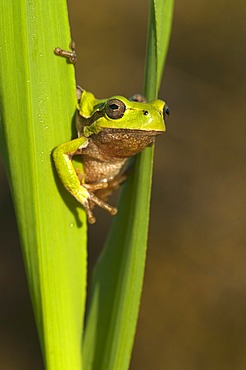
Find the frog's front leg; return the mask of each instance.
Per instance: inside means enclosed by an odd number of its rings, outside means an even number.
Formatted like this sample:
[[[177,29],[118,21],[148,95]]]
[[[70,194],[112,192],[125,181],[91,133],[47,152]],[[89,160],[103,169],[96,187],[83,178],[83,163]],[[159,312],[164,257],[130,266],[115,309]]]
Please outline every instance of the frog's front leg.
[[[72,162],[72,157],[77,154],[81,154],[80,151],[88,145],[88,139],[82,136],[82,137],[76,139],[66,143],[62,144],[56,148],[53,152],[53,157],[57,172],[63,184],[68,191],[74,196],[76,200],[82,204],[87,214],[89,223],[93,224],[96,220],[92,212],[91,203],[97,204],[102,208],[106,210],[113,215],[117,213],[117,209],[109,205],[103,201],[97,198],[92,192],[99,188],[101,189],[109,186],[105,183],[95,185],[83,184],[83,172],[75,168]]]
[[[81,137],[66,143],[62,144],[56,148],[53,152],[53,157],[57,172],[63,184],[70,193],[74,196],[76,200],[82,204],[86,212],[90,223],[95,223],[95,218],[91,210],[89,201],[90,197],[90,193],[81,183],[79,179],[73,164],[72,159],[73,155],[79,154],[80,150],[88,145],[88,139],[84,137]]]

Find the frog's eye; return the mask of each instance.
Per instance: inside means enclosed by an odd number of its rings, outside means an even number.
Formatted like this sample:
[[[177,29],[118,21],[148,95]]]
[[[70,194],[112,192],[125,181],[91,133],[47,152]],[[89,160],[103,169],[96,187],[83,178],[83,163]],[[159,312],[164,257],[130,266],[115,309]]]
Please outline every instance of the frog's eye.
[[[129,99],[130,101],[141,102],[147,102],[146,98],[142,95],[140,94],[136,94],[134,95]]]
[[[171,115],[170,114],[170,110],[169,107],[165,104],[163,111],[164,115],[164,120],[166,120],[167,116]]]
[[[112,119],[118,119],[122,117],[123,116],[126,109],[126,107],[124,103],[120,100],[116,99],[112,99],[108,100],[105,106],[105,111],[108,117]]]

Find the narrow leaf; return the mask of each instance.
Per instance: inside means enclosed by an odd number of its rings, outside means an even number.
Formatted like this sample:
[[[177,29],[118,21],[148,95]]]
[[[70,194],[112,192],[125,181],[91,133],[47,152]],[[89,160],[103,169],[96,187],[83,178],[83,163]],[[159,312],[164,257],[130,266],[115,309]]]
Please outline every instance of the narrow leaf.
[[[0,148],[5,164],[12,192],[25,263],[26,271],[46,369],[55,370],[82,370],[81,343],[85,297],[86,261],[86,228],[84,212],[61,185],[55,173],[51,154],[55,146],[71,139],[71,124],[76,105],[75,83],[73,66],[67,64],[65,60],[54,55],[53,51],[56,46],[67,48],[70,42],[70,36],[66,4],[66,0],[18,1],[0,1],[0,102],[1,106],[0,121]]]
[[[136,160],[134,167],[134,175],[130,176],[122,190],[119,205],[120,211],[113,224],[103,252],[95,268],[90,295],[90,302],[86,325],[84,341],[84,357],[87,370],[128,370],[135,333],[139,308],[144,272],[148,231],[149,209],[153,155],[153,148],[147,148]],[[157,92],[157,82],[163,63],[168,42],[168,37],[162,39],[167,43],[157,42],[157,37],[160,33],[159,22],[170,22],[171,16],[172,2],[168,1],[168,12],[162,13],[162,18],[156,19],[157,14],[154,10],[154,2],[150,1],[150,10],[146,70],[145,92],[148,98],[155,99]],[[157,52],[157,47],[165,49]]]
[[[165,61],[166,58],[169,41],[171,30],[173,11],[173,0],[154,0],[155,21],[156,33],[156,40],[157,46],[156,50],[157,58],[157,89],[159,90],[160,85]]]

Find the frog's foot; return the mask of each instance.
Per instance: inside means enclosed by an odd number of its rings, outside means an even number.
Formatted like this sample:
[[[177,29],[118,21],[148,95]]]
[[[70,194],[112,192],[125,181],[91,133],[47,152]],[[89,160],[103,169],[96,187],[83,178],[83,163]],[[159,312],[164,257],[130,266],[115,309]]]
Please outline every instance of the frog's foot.
[[[124,172],[116,176],[116,177],[105,182],[100,184],[108,184],[103,186],[101,185],[99,188],[99,186],[94,189],[95,193],[96,196],[100,199],[104,201],[108,201],[107,200],[111,194],[121,186],[126,180],[130,172],[130,169],[126,169]]]
[[[92,210],[95,205],[97,205],[102,208],[108,212],[112,215],[115,215],[117,212],[117,208],[114,207],[108,204],[103,200],[98,198],[94,193],[94,191],[107,189],[109,185],[107,181],[92,183],[94,184],[88,184],[84,183],[84,174],[79,168],[75,168],[76,173],[80,182],[81,188],[84,189],[82,193],[80,191],[79,194],[74,194],[75,198],[82,204],[87,214],[88,220],[89,223],[92,224],[96,222],[96,219],[93,214]]]
[[[98,198],[93,192],[94,191],[98,189],[103,189],[107,188],[108,184],[105,182],[101,182],[103,183],[88,184],[84,184],[80,186],[80,191],[73,194],[76,199],[82,204],[87,214],[89,224],[93,224],[97,221],[93,214],[92,210],[95,205],[97,205],[112,215],[115,215],[117,212],[117,208],[114,207],[110,205],[103,200]]]
[[[115,215],[117,213],[118,209],[112,206],[100,199],[92,193],[90,193],[90,201],[94,203],[111,214],[111,215]]]
[[[75,42],[73,41],[71,41],[70,45],[71,51],[64,50],[58,47],[54,49],[54,53],[59,56],[61,56],[66,58],[71,62],[69,63],[75,64],[77,59],[76,53],[75,50]]]
[[[91,224],[94,224],[96,222],[96,218],[95,218],[91,209],[91,207],[88,201],[82,203],[87,215],[88,222]]]

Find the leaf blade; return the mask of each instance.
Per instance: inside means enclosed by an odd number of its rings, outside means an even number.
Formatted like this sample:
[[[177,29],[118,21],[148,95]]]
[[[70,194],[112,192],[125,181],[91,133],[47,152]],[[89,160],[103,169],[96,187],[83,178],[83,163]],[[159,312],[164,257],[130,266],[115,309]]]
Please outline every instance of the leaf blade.
[[[53,148],[71,137],[71,129],[70,125],[76,106],[75,81],[73,67],[66,64],[64,60],[53,55],[54,46],[68,46],[70,38],[66,4],[65,0],[49,1],[16,2],[12,0],[0,5],[0,23],[2,32],[0,38],[0,88],[1,102],[0,147],[11,186],[23,251],[28,281],[41,344],[47,369],[52,370],[82,369],[81,346],[81,337],[83,322],[86,282],[86,221],[84,211],[76,208],[76,203],[61,185],[55,174],[51,155]]]
[[[84,342],[84,353],[86,370],[123,370],[128,369],[135,333],[143,280],[147,243],[152,170],[153,158],[153,148],[147,148],[136,160],[134,175],[129,177],[121,192],[119,209],[119,213],[115,218],[103,252],[98,261],[93,274],[89,310],[86,323]],[[160,53],[158,62],[156,30],[156,21],[153,2],[151,0],[150,7],[149,26],[145,86],[144,90],[148,99],[155,98],[158,88],[158,78],[160,81],[161,67],[162,63],[161,58],[165,58],[165,53]],[[170,7],[173,2],[169,1]],[[169,42],[167,37],[165,42]]]

